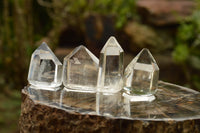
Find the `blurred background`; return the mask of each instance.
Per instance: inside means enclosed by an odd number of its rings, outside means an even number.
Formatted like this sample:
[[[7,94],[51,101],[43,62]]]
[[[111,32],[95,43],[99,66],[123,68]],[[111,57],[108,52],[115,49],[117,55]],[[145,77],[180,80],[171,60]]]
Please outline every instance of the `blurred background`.
[[[33,51],[44,41],[51,47],[62,63],[63,58],[75,47],[79,45],[84,45],[98,57],[101,49],[109,37],[112,35],[116,37],[125,52],[125,65],[127,65],[140,50],[145,47],[150,49],[160,68],[160,80],[166,81],[188,87],[200,91],[200,4],[200,0],[97,0],[22,0],[1,0],[0,5],[0,91],[0,133],[18,133],[18,120],[20,113],[20,104],[21,98],[20,91],[27,83],[27,77],[30,58]]]

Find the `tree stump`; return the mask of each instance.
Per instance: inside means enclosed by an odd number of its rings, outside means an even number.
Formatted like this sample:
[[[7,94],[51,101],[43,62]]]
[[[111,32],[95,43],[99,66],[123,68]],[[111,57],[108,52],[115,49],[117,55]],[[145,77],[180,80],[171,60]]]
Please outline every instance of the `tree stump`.
[[[53,91],[48,90],[36,89],[30,86],[25,87],[22,91],[22,97],[21,114],[19,122],[20,126],[20,133],[38,132],[46,133],[49,132],[53,133],[80,132],[99,132],[108,133],[113,132],[117,133],[121,132],[150,133],[200,133],[200,93],[190,89],[175,85],[160,81],[158,89],[156,93],[156,99],[152,102],[130,102],[129,100],[122,96],[123,91],[112,95],[99,93],[87,92],[79,92],[70,90],[66,88]]]

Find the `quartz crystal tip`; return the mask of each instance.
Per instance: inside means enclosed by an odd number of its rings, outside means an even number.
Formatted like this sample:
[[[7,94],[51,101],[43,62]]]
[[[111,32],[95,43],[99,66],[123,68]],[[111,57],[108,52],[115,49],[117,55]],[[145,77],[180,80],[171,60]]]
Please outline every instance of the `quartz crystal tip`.
[[[63,69],[63,82],[64,86],[70,89],[82,91],[96,91],[97,82],[98,66],[99,62],[98,58],[89,51],[85,46],[81,45],[73,50],[71,53],[64,58]]]
[[[45,42],[43,42],[33,53],[32,55],[30,64],[29,69],[28,80],[30,84],[37,87],[46,88],[51,88],[60,86],[62,83],[61,79],[62,77],[62,64],[54,54]]]
[[[100,53],[99,71],[98,74],[98,90],[101,92],[111,93],[115,93],[121,90],[123,85],[123,79],[122,81],[123,73],[123,60],[124,52],[123,50],[115,38],[116,37],[111,36],[108,40],[105,45],[102,49]]]
[[[121,52],[124,52],[120,45],[114,36],[111,36],[107,41],[103,48],[102,47],[101,53],[105,53],[108,48],[116,48],[112,50],[111,49],[108,53],[107,51],[107,54],[114,54],[111,52],[119,52],[117,53],[118,55],[120,51]]]
[[[148,49],[144,48],[131,62],[126,68],[124,74],[124,85],[125,93],[129,95],[130,98],[131,94],[133,96],[138,96],[138,95],[142,96],[146,96],[153,95],[157,87],[157,84],[159,76],[159,69],[155,60]],[[149,98],[144,98],[147,99]]]

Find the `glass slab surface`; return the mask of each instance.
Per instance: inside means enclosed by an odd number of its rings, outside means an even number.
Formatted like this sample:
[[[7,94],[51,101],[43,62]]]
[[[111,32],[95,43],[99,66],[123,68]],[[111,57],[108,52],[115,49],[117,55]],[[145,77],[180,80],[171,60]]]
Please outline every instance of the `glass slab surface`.
[[[177,121],[193,119],[200,119],[200,93],[191,89],[176,85],[160,81],[159,82],[157,91],[155,95],[156,99],[151,102],[132,102],[121,94],[124,92],[122,91],[112,94],[109,93],[83,92],[74,91],[70,89],[60,87],[53,90],[34,89],[36,88],[29,86],[25,87],[23,91],[29,95],[32,100],[36,103],[54,107],[71,112],[77,112],[83,114],[97,115],[115,118],[139,120],[152,120],[154,121],[173,120]]]

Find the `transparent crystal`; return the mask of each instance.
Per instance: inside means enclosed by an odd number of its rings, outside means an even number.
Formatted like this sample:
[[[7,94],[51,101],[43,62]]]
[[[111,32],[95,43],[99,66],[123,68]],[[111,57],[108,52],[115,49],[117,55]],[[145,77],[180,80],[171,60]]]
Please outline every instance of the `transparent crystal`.
[[[28,80],[31,85],[44,88],[46,87],[48,88],[57,87],[61,85],[62,83],[62,79],[61,81],[62,75],[62,64],[57,58],[45,42],[43,42],[34,52],[32,55],[29,69]]]
[[[63,83],[65,87],[72,89],[76,89],[84,91],[96,91],[97,81],[98,72],[98,68],[99,60],[85,47],[81,45],[73,50],[69,55],[64,58],[63,69]]]
[[[115,38],[116,37],[110,37],[101,51],[100,54],[99,70],[98,75],[98,90],[101,92],[109,92],[113,93],[117,92],[121,90],[123,85],[122,77],[123,75],[123,56],[124,51],[123,50]]]
[[[151,54],[148,49],[144,48],[131,62],[127,67],[125,70],[124,77],[124,88],[126,92],[123,95],[129,98],[129,99],[133,99],[130,101],[151,101],[155,99],[156,98],[152,95],[154,94],[157,87],[157,84],[159,76],[159,69],[156,62]],[[137,97],[139,96],[144,96],[142,97]]]

